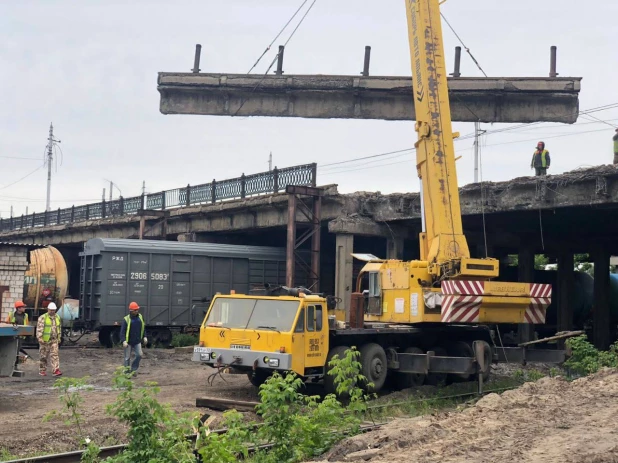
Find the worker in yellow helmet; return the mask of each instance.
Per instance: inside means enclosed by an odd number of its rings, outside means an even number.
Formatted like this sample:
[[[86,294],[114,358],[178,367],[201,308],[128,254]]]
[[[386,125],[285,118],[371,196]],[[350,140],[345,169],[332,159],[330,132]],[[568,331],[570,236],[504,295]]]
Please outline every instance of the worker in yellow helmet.
[[[535,176],[543,176],[547,175],[547,170],[550,165],[550,155],[549,151],[545,149],[545,143],[541,140],[537,145],[535,152],[533,154],[531,162],[531,168],[535,168]]]
[[[145,347],[148,341],[145,335],[145,322],[142,316],[139,312],[139,305],[135,302],[131,302],[129,306],[129,315],[125,316],[122,323],[120,333],[120,338],[123,342],[124,352],[124,366],[126,370],[130,370],[136,376],[143,353],[142,350],[142,342]],[[131,364],[131,355],[132,351],[136,354]]]
[[[58,349],[61,338],[61,319],[56,313],[57,307],[55,303],[51,302],[47,307],[47,313],[40,316],[38,320],[36,333],[40,348],[40,361],[39,374],[42,376],[47,376],[47,368],[48,360],[51,365],[53,376],[61,376],[62,374],[59,368],[59,353]]]

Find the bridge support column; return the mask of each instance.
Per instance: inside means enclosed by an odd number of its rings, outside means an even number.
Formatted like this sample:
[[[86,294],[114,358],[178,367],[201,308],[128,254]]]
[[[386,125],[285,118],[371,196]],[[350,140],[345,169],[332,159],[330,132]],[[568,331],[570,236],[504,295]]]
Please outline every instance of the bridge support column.
[[[611,327],[610,306],[609,302],[610,296],[609,266],[610,264],[610,254],[608,250],[598,247],[593,254],[594,268],[594,289],[593,312],[593,339],[595,347],[599,349],[607,349],[610,344]]]
[[[557,292],[553,293],[557,296],[557,331],[567,331],[571,329],[573,321],[572,289],[574,284],[574,256],[572,252],[566,251],[561,251],[558,256]],[[560,341],[559,346],[564,347],[564,341]]]
[[[402,260],[403,258],[404,238],[395,236],[396,237],[387,238],[387,252],[386,259],[393,259]]]
[[[350,234],[336,234],[336,259],[335,282],[335,296],[341,299],[340,303],[346,310],[346,321],[349,321],[349,311],[351,299],[351,295],[353,286],[353,258],[352,256],[354,244],[354,236]]]
[[[519,282],[534,282],[534,250],[528,246],[524,246],[519,249],[518,256],[518,278]],[[533,340],[534,334],[534,325],[527,323],[518,324],[518,339],[519,343],[527,342]]]

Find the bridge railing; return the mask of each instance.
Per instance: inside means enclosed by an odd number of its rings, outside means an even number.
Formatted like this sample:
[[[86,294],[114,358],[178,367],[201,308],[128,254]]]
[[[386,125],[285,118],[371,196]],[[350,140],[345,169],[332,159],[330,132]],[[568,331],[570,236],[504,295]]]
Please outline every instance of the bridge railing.
[[[215,180],[205,184],[184,187],[137,196],[112,200],[37,213],[4,219],[0,219],[0,232],[57,225],[92,220],[132,215],[143,209],[163,210],[235,199],[243,199],[247,197],[284,191],[288,185],[301,186],[316,186],[316,176],[317,164],[313,163],[279,169],[275,167],[272,171],[265,172],[219,181]]]

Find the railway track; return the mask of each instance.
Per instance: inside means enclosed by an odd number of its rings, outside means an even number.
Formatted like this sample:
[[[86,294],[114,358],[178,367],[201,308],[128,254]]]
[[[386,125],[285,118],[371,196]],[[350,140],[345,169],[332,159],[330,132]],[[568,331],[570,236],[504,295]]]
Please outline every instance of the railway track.
[[[40,456],[7,461],[3,463],[80,463],[84,451],[72,451],[63,453]],[[125,444],[100,448],[99,458],[103,459],[117,455],[127,448]],[[248,449],[250,454],[259,450],[268,449],[273,447],[273,443],[256,446],[249,446]],[[378,424],[368,424],[361,426],[361,433],[372,431],[381,427],[382,423]],[[223,429],[215,430],[210,432],[217,434],[225,434],[228,429]],[[197,435],[192,435],[187,438],[195,442]]]

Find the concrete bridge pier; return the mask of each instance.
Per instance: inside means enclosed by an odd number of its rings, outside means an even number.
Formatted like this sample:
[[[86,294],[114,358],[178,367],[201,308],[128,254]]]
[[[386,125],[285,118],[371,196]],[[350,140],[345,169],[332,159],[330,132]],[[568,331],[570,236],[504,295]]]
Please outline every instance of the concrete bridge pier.
[[[525,245],[523,245],[519,248],[518,257],[518,278],[519,282],[529,282],[534,281],[534,261],[535,255],[533,247]],[[534,336],[534,326],[530,324],[518,324],[518,341],[521,343],[527,342],[533,340]]]
[[[340,233],[336,235],[336,245],[335,284],[335,297],[340,298],[339,307],[350,308],[351,294],[354,286],[353,275],[353,258],[351,254],[354,252],[354,235],[349,234]],[[349,321],[349,311],[346,311],[346,321]]]
[[[557,287],[552,290],[552,298],[556,298],[558,302],[557,307],[557,331],[568,331],[572,329],[573,313],[573,308],[574,270],[574,253],[568,249],[563,249],[558,253],[557,262]],[[558,344],[563,348],[564,342],[562,341]]]
[[[610,264],[610,251],[606,246],[598,245],[592,254],[594,265],[594,289],[593,312],[593,340],[595,347],[602,350],[609,348],[611,340],[611,335],[610,296],[609,268]]]

